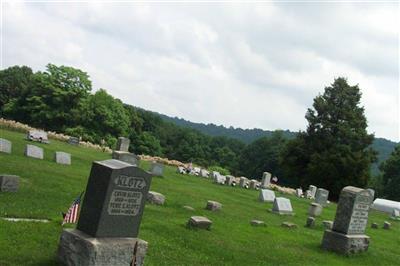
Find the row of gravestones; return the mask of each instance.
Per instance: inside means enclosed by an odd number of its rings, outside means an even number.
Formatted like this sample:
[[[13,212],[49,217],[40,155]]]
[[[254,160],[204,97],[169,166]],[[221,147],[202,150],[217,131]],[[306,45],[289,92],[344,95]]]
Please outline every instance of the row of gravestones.
[[[27,144],[25,148],[24,154],[25,156],[34,158],[39,159],[43,159],[44,157],[44,152],[43,148],[36,146],[35,145]],[[56,151],[54,155],[54,159],[56,163],[61,164],[70,165],[71,163],[71,155],[68,153],[62,152],[60,151]],[[0,152],[12,154],[12,142],[8,140],[1,138],[0,139]]]

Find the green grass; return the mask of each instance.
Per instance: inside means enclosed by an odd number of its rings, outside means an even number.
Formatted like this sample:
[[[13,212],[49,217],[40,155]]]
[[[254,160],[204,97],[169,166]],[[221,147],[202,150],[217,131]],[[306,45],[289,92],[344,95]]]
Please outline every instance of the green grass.
[[[314,229],[305,228],[309,200],[283,195],[291,199],[296,216],[281,216],[267,212],[273,204],[257,202],[259,192],[213,184],[210,180],[176,174],[174,167],[166,167],[164,178],[154,177],[150,188],[165,195],[167,199],[165,206],[146,205],[140,229],[139,237],[149,242],[149,249],[145,261],[147,265],[400,265],[400,222],[390,220],[393,228],[389,231],[381,229],[370,229],[370,223],[376,222],[382,225],[384,220],[389,220],[386,214],[371,212],[366,233],[372,238],[368,252],[347,257],[321,250],[320,245],[323,234],[322,221],[334,219],[336,204],[330,204],[317,219],[317,225]],[[15,193],[0,193],[0,216],[50,219],[50,223],[16,222],[0,221],[0,265],[57,265],[55,256],[61,231],[61,211],[66,211],[74,198],[85,188],[92,161],[110,158],[109,154],[91,149],[72,146],[65,143],[52,140],[50,144],[34,144],[45,148],[45,160],[39,160],[25,157],[23,153],[26,142],[23,134],[0,129],[0,137],[14,142],[12,155],[0,153],[0,173],[15,174],[21,176],[19,192]],[[212,219],[213,223],[211,231],[187,229],[185,225],[191,215],[202,215]],[[72,166],[58,165],[53,161],[54,151],[64,151],[72,154]],[[204,209],[207,200],[216,200],[223,204],[222,211],[213,213]],[[259,219],[266,222],[267,227],[252,227],[249,223],[251,219]],[[289,221],[298,225],[297,229],[281,228],[282,221]],[[185,204],[195,208],[194,212],[183,208]],[[141,166],[147,169],[148,163],[142,161]]]

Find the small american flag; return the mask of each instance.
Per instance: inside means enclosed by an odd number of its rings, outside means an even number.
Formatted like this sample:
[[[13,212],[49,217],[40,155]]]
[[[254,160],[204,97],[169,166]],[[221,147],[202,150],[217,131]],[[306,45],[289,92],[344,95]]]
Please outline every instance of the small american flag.
[[[81,198],[83,194],[83,191],[73,202],[71,206],[65,215],[63,215],[64,217],[62,224],[63,225],[66,223],[76,223],[76,222],[78,218],[79,209]]]

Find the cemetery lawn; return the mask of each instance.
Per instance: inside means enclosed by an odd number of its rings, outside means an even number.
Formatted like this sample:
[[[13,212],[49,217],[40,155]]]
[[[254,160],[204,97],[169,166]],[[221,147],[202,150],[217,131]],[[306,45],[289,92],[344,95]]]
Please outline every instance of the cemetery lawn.
[[[309,200],[283,195],[276,192],[276,196],[284,196],[291,200],[295,216],[280,216],[266,211],[272,208],[272,203],[258,203],[258,191],[223,186],[214,184],[209,180],[196,177],[177,174],[175,167],[165,167],[164,178],[154,177],[150,189],[166,195],[166,202],[165,206],[146,205],[140,229],[139,237],[149,242],[149,248],[145,261],[145,265],[400,265],[400,222],[389,219],[387,214],[371,211],[366,234],[372,238],[367,252],[349,257],[342,256],[321,250],[320,245],[323,234],[322,220],[334,220],[336,204],[331,204],[323,210],[322,216],[316,219],[316,227],[312,229],[305,228]],[[20,187],[17,193],[0,192],[0,216],[45,219],[51,220],[47,223],[29,222],[11,222],[0,219],[0,265],[57,265],[56,253],[61,231],[62,211],[66,212],[73,200],[85,189],[92,161],[112,158],[110,154],[87,148],[73,146],[52,139],[50,144],[38,144],[24,140],[25,134],[0,129],[0,137],[12,141],[12,154],[0,153],[0,173],[20,175]],[[193,215],[207,216],[213,223],[210,231],[186,229],[186,221]],[[44,148],[45,154],[44,161],[23,156],[26,143],[37,145]],[[53,160],[54,151],[64,151],[72,154],[72,165],[68,166],[56,164]],[[223,203],[221,212],[211,212],[204,209],[207,200],[213,200]],[[249,224],[252,219],[264,220],[267,227],[254,227]],[[297,229],[291,229],[280,227],[285,220],[299,225]],[[391,230],[381,229],[385,219],[393,224]],[[371,229],[370,224],[376,221],[381,228]],[[149,167],[148,162],[141,162],[141,167],[145,169]],[[192,206],[196,211],[183,209],[184,205]]]

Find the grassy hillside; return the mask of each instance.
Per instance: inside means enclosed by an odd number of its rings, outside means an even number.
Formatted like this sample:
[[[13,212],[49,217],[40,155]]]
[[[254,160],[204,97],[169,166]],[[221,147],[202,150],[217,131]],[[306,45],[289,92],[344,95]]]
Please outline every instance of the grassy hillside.
[[[370,248],[368,252],[350,257],[344,257],[319,249],[323,233],[322,220],[333,220],[336,206],[332,204],[325,208],[321,217],[317,219],[317,225],[314,229],[304,228],[307,210],[310,201],[289,196],[296,214],[292,217],[280,216],[267,212],[273,204],[257,202],[258,192],[213,184],[209,180],[176,174],[174,168],[166,167],[165,178],[154,178],[150,189],[164,194],[167,198],[165,206],[146,205],[140,231],[139,237],[149,242],[149,249],[145,265],[397,265],[400,260],[398,249],[400,245],[400,222],[392,222],[393,230],[370,229],[370,224],[375,221],[382,225],[387,215],[371,211],[368,228],[366,232],[371,238]],[[13,155],[0,153],[0,173],[15,174],[21,176],[20,189],[17,193],[0,193],[0,217],[28,217],[50,219],[50,223],[14,222],[0,221],[0,265],[57,265],[55,255],[61,231],[61,211],[66,211],[74,198],[85,188],[92,161],[110,158],[109,154],[53,141],[48,145],[38,145],[44,147],[46,153],[44,161],[23,157],[24,144],[29,143],[23,139],[25,135],[0,129],[0,137],[13,141]],[[190,230],[184,226],[191,215],[205,215],[213,221],[212,231]],[[54,151],[64,151],[72,154],[72,166],[56,165],[52,160]],[[215,200],[223,203],[223,210],[217,214],[204,210],[207,200]],[[267,227],[253,227],[248,223],[254,218],[266,221]],[[298,225],[298,229],[289,229],[279,226],[284,221],[291,221]],[[183,205],[189,205],[197,209],[193,211],[184,210]],[[143,161],[141,167],[147,168],[148,164]]]

